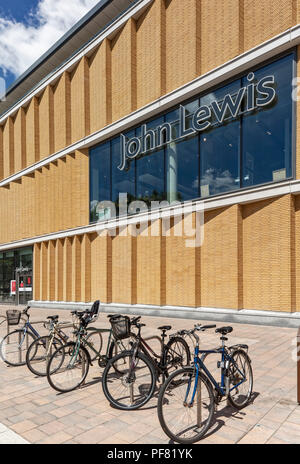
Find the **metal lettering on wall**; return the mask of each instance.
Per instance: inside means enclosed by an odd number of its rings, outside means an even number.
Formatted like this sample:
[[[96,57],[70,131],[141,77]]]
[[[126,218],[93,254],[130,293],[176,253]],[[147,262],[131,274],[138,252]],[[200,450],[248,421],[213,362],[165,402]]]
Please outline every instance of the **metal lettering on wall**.
[[[166,122],[160,125],[155,129],[147,129],[147,124],[141,125],[141,137],[136,137],[128,138],[122,133],[120,137],[121,163],[117,168],[122,171],[126,169],[130,161],[150,151],[153,151],[167,144],[206,130],[212,127],[216,124],[223,124],[226,120],[235,119],[241,115],[269,105],[273,102],[276,97],[276,92],[274,87],[275,81],[274,75],[269,75],[254,83],[255,75],[251,72],[247,77],[249,84],[239,90],[235,97],[229,94],[225,95],[221,102],[216,101],[212,101],[210,105],[202,105],[193,113],[188,115],[191,120],[191,127],[186,128],[186,110],[184,106],[180,105],[179,110],[178,135],[174,139],[172,128],[173,123]]]

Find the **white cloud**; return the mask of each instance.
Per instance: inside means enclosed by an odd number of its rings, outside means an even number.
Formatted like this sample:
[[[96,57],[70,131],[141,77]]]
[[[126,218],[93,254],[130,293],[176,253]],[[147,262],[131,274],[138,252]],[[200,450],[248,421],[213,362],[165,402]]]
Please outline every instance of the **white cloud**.
[[[28,13],[31,20],[28,24],[24,24],[11,19],[0,17],[0,66],[4,75],[9,71],[17,77],[21,74],[45,52],[69,29],[79,20],[92,8],[97,4],[99,0],[40,0],[36,9]]]

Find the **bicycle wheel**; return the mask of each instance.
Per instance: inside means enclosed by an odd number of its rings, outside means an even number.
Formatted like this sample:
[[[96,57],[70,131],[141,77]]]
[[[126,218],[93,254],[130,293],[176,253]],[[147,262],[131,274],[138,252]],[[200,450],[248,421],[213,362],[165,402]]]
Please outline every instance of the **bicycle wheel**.
[[[230,390],[228,397],[229,402],[237,409],[241,409],[245,407],[250,401],[252,393],[253,387],[253,374],[250,360],[246,352],[240,349],[233,351],[230,355],[233,361],[230,362],[229,366]]]
[[[27,351],[26,358],[26,362],[27,366],[31,372],[35,375],[40,376],[47,376],[47,364],[53,353],[57,350],[62,347],[62,342],[58,339],[51,336],[44,336],[35,340],[29,347]],[[61,355],[60,357],[61,361],[63,358]]]
[[[7,333],[7,320],[5,316],[0,316],[0,338],[3,338]]]
[[[47,378],[50,385],[55,390],[63,393],[72,391],[82,385],[88,373],[89,369],[90,358],[87,350],[82,346],[78,347],[76,343],[70,342],[54,352],[51,357],[47,366]]]
[[[185,367],[189,365],[191,360],[191,356],[189,347],[186,341],[181,337],[172,337],[166,346],[164,357],[164,365],[166,368],[165,376],[168,377],[174,370]]]
[[[154,367],[151,361],[142,353],[137,353],[133,359],[133,352],[128,351],[119,354],[114,358],[110,360],[103,373],[102,384],[103,391],[110,404],[117,408],[124,410],[135,410],[145,405],[150,399],[154,392],[156,384],[156,376]],[[120,361],[122,364],[122,371],[119,372]],[[113,366],[117,362],[117,367]]]
[[[161,389],[158,400],[158,416],[161,427],[169,438],[175,442],[185,444],[192,444],[197,442],[205,435],[211,424],[214,412],[214,398],[212,386],[206,376],[199,372],[197,388],[194,401],[191,407],[190,404],[194,390],[195,385],[196,371],[191,367],[187,367],[171,374]]]
[[[98,357],[101,352],[103,344],[103,339],[101,333],[96,329],[93,331],[88,331],[88,333],[85,340],[93,346],[93,347],[97,352],[96,354],[87,344],[85,347],[89,353],[92,361],[94,361]]]
[[[26,364],[26,353],[28,349],[31,344],[35,339],[34,335],[30,332],[20,329],[12,332],[6,335],[2,340],[0,344],[0,356],[3,361],[7,364],[11,366],[21,366]]]

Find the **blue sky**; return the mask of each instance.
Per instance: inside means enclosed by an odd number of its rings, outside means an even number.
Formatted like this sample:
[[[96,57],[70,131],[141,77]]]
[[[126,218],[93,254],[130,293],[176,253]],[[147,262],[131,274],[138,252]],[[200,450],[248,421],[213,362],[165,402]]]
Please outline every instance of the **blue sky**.
[[[7,1],[3,0],[0,0],[0,17],[4,17],[14,19],[21,22],[29,24],[28,23],[30,19],[29,16],[30,11],[37,6],[39,0],[11,0]],[[6,77],[6,84],[7,88],[15,81],[16,77],[14,74],[7,70]],[[3,77],[3,70],[4,69],[0,68],[0,77]]]
[[[0,77],[4,77],[7,88],[66,32],[88,12],[92,8],[97,4],[99,0],[0,0]]]
[[[3,17],[3,16],[13,18],[18,21],[26,22],[30,10],[36,8],[37,4],[38,4],[38,0],[10,0],[8,1],[4,0],[0,0],[0,16]]]

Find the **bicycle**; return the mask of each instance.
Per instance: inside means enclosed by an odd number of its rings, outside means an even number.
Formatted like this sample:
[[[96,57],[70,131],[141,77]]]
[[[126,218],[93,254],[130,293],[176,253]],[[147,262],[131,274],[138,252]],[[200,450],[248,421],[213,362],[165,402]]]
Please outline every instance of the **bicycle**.
[[[139,331],[132,343],[131,349],[120,354],[110,360],[103,373],[102,384],[103,391],[110,404],[118,409],[127,410],[135,410],[145,405],[153,396],[157,383],[161,376],[163,381],[169,376],[171,370],[190,364],[190,351],[187,342],[181,337],[177,333],[171,336],[169,341],[165,344],[166,334],[167,331],[171,330],[172,326],[162,326],[158,328],[161,332],[161,336],[153,338],[158,338],[161,344],[161,351],[159,355],[148,345],[146,341],[141,335],[141,328],[146,325],[139,323],[140,316],[133,323]],[[115,337],[126,337],[130,329],[130,319],[125,315],[122,319],[111,321],[113,329],[116,333]],[[123,367],[121,373],[117,367],[120,363]]]
[[[34,340],[29,347],[26,354],[26,363],[28,368],[34,375],[43,377],[46,376],[47,363],[53,353],[53,349],[56,350],[62,346],[69,340],[69,336],[63,332],[62,328],[70,327],[70,323],[65,322],[63,323],[58,323],[59,315],[46,317],[49,321],[48,323],[44,323],[44,327],[49,329],[49,335],[42,336]]]
[[[2,340],[0,344],[0,357],[7,365],[14,366],[21,366],[26,364],[26,352],[32,342],[33,341],[41,336],[39,334],[30,323],[30,316],[28,312],[31,306],[27,306],[22,312],[18,311],[14,311],[9,321],[9,325],[19,325],[22,314],[27,318],[23,327],[7,334]],[[10,316],[8,313],[8,319]]]
[[[59,392],[64,393],[72,391],[81,386],[84,382],[88,374],[89,368],[94,361],[98,360],[99,367],[105,367],[110,359],[114,357],[119,352],[129,348],[121,341],[114,338],[113,333],[111,329],[102,329],[92,328],[90,329],[86,326],[91,322],[87,316],[85,311],[75,313],[79,319],[79,327],[75,334],[75,341],[67,343],[53,353],[49,360],[47,367],[47,378],[49,383],[52,388]],[[102,345],[102,341],[99,348],[92,344],[90,338],[93,335],[99,334],[102,340],[102,333],[108,333],[108,338],[106,350],[106,355],[101,355]],[[107,317],[112,318],[118,317],[118,315],[110,315]],[[115,366],[120,372],[121,366]],[[89,330],[93,331],[91,335],[88,335]],[[134,337],[134,334],[130,334],[130,337]],[[60,361],[63,357],[63,362]]]
[[[216,405],[220,402],[223,397],[227,398],[231,405],[238,409],[242,409],[250,402],[253,388],[253,374],[247,345],[235,345],[228,348],[225,345],[226,335],[232,332],[232,327],[223,327],[216,329],[216,333],[220,333],[222,343],[220,348],[209,350],[199,350],[199,337],[195,331],[203,331],[217,327],[213,325],[203,326],[197,325],[193,330],[181,332],[194,338],[195,344],[194,365],[183,369],[174,373],[167,379],[160,392],[158,400],[158,416],[161,427],[170,439],[181,444],[191,444],[200,440],[206,433],[211,425]],[[218,383],[204,363],[207,356],[214,353],[222,356],[217,366],[221,371],[221,379]]]

